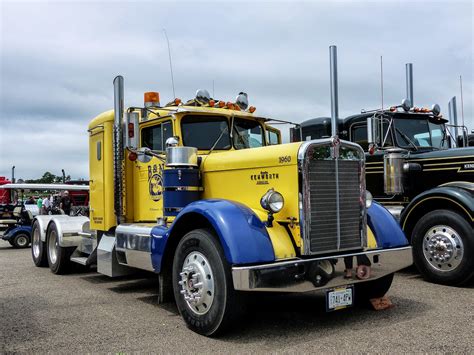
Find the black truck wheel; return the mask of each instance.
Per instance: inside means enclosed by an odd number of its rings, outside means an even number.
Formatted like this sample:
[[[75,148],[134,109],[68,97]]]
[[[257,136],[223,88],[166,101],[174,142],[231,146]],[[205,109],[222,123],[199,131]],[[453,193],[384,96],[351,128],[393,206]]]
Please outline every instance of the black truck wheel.
[[[30,236],[28,233],[22,232],[18,232],[12,239],[12,246],[15,248],[27,248],[30,243]]]
[[[383,296],[387,293],[391,286],[393,280],[394,274],[392,273],[375,280],[364,282],[360,282],[355,284],[355,297],[356,303],[362,305],[368,303],[369,300],[375,298],[379,298]]]
[[[474,274],[474,228],[463,218],[458,214],[449,210],[435,210],[422,217],[416,224],[412,233],[412,241],[414,262],[420,272],[426,280],[437,283],[449,285],[460,285],[468,281]]]
[[[189,328],[197,333],[208,336],[215,336],[223,332],[232,324],[241,313],[242,303],[238,294],[233,288],[231,272],[221,247],[216,238],[211,231],[204,229],[196,229],[186,234],[177,247],[173,262],[172,278],[174,295],[178,310]]]
[[[38,267],[44,267],[48,265],[48,262],[46,252],[46,243],[41,241],[40,231],[40,227],[39,222],[35,221],[32,227],[32,245],[31,249],[32,253],[32,257],[34,264]]]
[[[59,246],[59,240],[58,231],[55,223],[51,223],[47,231],[46,245],[47,249],[47,256],[49,267],[52,272],[56,274],[65,274],[69,269],[71,264],[70,257],[75,248],[68,248]]]

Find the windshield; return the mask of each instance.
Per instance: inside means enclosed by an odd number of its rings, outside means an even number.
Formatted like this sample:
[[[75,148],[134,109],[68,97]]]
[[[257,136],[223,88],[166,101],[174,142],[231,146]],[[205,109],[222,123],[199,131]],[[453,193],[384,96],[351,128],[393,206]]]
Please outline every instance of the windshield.
[[[233,142],[235,149],[240,149],[260,147],[264,146],[264,136],[262,126],[258,122],[254,121],[235,118],[233,125]]]
[[[215,145],[214,149],[219,150],[227,150],[231,147],[227,117],[197,115],[193,116],[190,115],[185,117],[181,120],[181,127],[183,139],[183,145],[197,148],[200,150],[210,150]]]
[[[408,119],[394,119],[395,134],[398,146],[406,148],[435,148],[439,149],[448,147],[448,142],[445,135],[444,125],[431,123],[425,118],[421,119],[412,118]]]

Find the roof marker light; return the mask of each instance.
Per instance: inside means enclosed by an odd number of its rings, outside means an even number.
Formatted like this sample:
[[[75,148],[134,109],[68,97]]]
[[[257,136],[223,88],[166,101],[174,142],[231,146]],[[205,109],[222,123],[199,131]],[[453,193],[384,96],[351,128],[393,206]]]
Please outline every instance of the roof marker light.
[[[248,110],[250,113],[254,113],[256,109],[256,107],[252,106],[250,106]]]
[[[159,94],[158,92],[145,92],[144,95],[144,103],[145,107],[158,106],[160,105]]]

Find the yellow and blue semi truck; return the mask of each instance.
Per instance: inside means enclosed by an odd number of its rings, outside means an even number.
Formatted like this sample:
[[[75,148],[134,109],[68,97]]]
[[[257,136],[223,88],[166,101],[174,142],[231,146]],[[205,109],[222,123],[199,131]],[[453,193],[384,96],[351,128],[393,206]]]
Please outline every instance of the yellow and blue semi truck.
[[[90,146],[90,217],[38,216],[33,225],[32,257],[36,266],[49,266],[54,274],[66,273],[73,262],[96,267],[98,272],[113,277],[130,273],[137,269],[157,273],[160,303],[174,299],[187,327],[206,336],[216,335],[229,328],[240,314],[246,294],[253,291],[304,292],[319,290],[326,292],[327,310],[334,310],[350,306],[355,302],[383,296],[390,286],[395,272],[412,264],[411,248],[394,218],[381,206],[371,201],[365,187],[365,152],[356,144],[340,140],[335,136],[325,139],[281,145],[280,132],[269,125],[270,120],[256,115],[254,107],[248,107],[246,93],[240,93],[235,103],[212,100],[206,91],[200,89],[195,98],[184,103],[177,99],[161,107],[157,93],[146,93],[144,106],[124,109],[123,77],[114,79],[115,108],[94,118],[88,126]]]

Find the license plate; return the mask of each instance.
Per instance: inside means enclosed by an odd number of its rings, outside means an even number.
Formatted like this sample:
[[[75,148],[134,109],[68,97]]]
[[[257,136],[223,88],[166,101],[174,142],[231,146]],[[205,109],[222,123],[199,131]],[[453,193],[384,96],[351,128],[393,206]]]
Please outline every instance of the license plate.
[[[332,311],[341,309],[349,307],[353,305],[354,294],[352,285],[348,287],[338,288],[330,290],[326,292],[326,306],[327,311]]]

